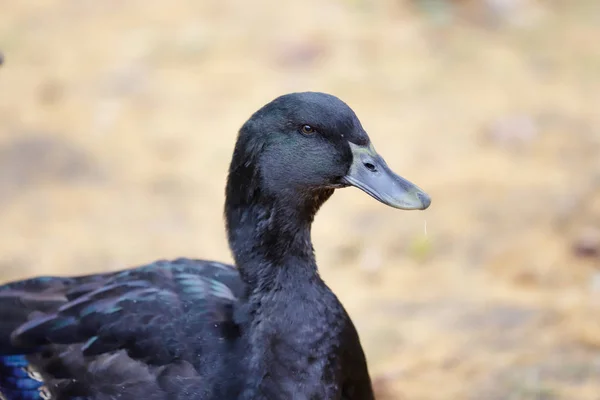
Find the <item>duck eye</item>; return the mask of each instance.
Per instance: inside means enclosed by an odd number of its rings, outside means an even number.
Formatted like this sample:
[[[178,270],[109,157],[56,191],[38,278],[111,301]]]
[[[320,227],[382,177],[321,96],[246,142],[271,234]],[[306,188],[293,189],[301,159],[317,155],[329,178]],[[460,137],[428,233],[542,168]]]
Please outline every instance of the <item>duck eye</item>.
[[[315,133],[316,131],[314,128],[309,125],[303,125],[301,129],[302,133],[307,135],[311,135]]]

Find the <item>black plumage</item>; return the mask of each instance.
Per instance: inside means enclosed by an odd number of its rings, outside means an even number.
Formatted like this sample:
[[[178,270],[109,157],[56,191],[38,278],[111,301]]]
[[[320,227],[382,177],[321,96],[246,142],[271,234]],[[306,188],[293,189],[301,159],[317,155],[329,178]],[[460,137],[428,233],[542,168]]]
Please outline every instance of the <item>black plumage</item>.
[[[225,212],[228,237],[237,268],[216,262],[186,259],[163,261],[119,272],[70,278],[42,277],[0,285],[0,391],[8,400],[49,398],[65,400],[86,399],[216,399],[373,399],[373,392],[363,352],[356,330],[342,305],[318,275],[309,229],[316,213],[336,188],[355,185],[389,206],[406,209],[426,209],[430,203],[428,196],[411,183],[394,174],[377,154],[354,112],[337,97],[321,93],[294,93],[277,98],[256,112],[240,129],[227,180]]]

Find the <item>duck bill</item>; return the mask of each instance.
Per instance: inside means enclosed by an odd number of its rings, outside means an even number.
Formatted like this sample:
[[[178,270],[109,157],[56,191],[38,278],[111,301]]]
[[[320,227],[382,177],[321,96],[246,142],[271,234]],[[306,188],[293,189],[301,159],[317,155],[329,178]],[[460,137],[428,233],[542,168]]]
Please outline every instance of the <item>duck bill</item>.
[[[384,204],[396,208],[406,210],[423,210],[428,208],[431,202],[430,197],[421,189],[409,181],[396,174],[390,169],[385,161],[375,150],[371,144],[367,146],[360,146],[349,142],[353,157],[353,162],[348,173],[342,180],[347,184],[357,187]]]

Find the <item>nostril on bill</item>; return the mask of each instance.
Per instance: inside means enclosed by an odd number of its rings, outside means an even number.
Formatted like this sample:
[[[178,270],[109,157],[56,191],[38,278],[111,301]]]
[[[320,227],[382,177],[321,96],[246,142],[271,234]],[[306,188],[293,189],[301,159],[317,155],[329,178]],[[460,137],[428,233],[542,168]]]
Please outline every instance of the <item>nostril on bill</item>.
[[[366,162],[365,161],[364,165],[367,169],[373,172],[377,171],[376,170],[376,167],[372,163]]]

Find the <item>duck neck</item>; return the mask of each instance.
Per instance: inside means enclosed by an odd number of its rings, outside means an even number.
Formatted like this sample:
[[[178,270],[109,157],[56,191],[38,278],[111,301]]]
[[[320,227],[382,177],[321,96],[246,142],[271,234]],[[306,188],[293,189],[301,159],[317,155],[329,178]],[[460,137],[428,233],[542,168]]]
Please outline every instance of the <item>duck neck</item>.
[[[230,246],[242,279],[248,285],[248,295],[263,293],[279,288],[285,287],[287,283],[293,284],[298,279],[310,279],[317,276],[317,270],[311,238],[311,226],[315,215],[319,208],[333,193],[331,189],[302,193],[289,192],[272,196],[266,195],[258,188],[243,184],[234,186],[236,193],[227,193],[226,210],[226,219]],[[244,187],[248,191],[242,194],[238,192]]]

